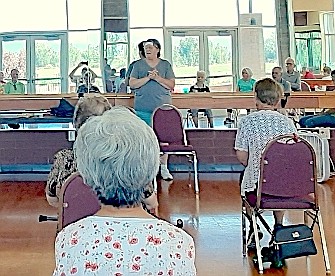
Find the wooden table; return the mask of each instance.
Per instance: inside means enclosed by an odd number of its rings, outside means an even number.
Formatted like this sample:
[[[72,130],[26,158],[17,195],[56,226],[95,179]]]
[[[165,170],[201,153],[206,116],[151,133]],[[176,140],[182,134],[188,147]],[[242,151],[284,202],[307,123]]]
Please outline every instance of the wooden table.
[[[333,80],[321,79],[301,79],[301,81],[304,81],[312,87],[319,86],[334,86],[334,84]]]
[[[208,93],[172,94],[172,103],[177,107],[181,109],[198,108],[226,109],[227,108],[241,108],[245,109],[250,108],[255,108],[255,100],[252,93],[230,92],[214,92]],[[61,98],[65,98],[70,102],[75,105],[78,99],[76,94],[56,94],[54,95],[0,95],[0,111],[17,110],[29,110],[33,111],[45,109],[49,109],[58,105]],[[286,108],[335,108],[335,92],[292,92],[287,104]],[[122,105],[133,106],[133,100],[134,96],[130,94],[105,94],[105,95],[113,105]]]

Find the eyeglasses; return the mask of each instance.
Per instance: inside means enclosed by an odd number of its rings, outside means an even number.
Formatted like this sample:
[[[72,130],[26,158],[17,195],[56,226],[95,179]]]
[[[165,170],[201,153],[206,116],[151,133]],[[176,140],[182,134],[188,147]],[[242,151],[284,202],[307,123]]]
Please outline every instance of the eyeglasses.
[[[17,90],[16,84],[13,84],[14,90]]]
[[[293,63],[286,63],[286,65],[293,65]]]

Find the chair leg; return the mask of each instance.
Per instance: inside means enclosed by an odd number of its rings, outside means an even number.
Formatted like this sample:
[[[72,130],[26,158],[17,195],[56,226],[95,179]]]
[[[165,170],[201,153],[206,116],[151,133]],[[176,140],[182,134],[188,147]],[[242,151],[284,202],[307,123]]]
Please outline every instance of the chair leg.
[[[192,117],[190,113],[187,113],[186,118],[186,122],[187,128],[192,127],[194,125]],[[184,124],[185,126],[185,123]]]
[[[256,211],[254,210],[252,210],[252,216],[253,230],[255,233],[254,238],[255,236],[256,248],[257,257],[258,265],[258,269],[260,274],[263,274],[264,269],[263,266],[261,252],[260,242],[259,237],[257,231],[257,224]]]
[[[321,241],[322,248],[323,252],[324,259],[326,271],[326,273],[330,273],[331,271],[330,262],[328,252],[325,235],[324,230],[324,228],[320,211],[317,211],[318,224]]]
[[[247,252],[247,244],[246,227],[246,208],[244,202],[242,202],[242,211],[241,215],[242,225],[242,251],[243,257],[245,257]]]
[[[304,224],[308,225],[308,220],[309,216],[307,212],[308,211],[304,211]]]
[[[198,194],[199,192],[198,176],[198,170],[197,157],[195,153],[193,153],[193,158],[194,174],[194,179],[195,193]]]

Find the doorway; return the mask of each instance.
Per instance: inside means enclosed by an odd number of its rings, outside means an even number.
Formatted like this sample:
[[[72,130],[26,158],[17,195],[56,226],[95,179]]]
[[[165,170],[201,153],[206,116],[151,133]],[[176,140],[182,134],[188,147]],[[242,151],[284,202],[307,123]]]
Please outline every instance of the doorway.
[[[236,73],[237,59],[235,47],[236,43],[236,34],[235,30],[177,30],[169,29],[168,33],[166,49],[167,59],[171,61],[176,78],[176,92],[185,92],[196,80],[196,72],[203,69],[207,75],[207,81],[212,91],[233,91],[236,80]]]
[[[305,32],[303,33],[295,33],[296,57],[296,61],[299,71],[303,67],[307,67],[315,73],[319,74],[322,67],[321,63],[322,55],[322,47],[321,36],[320,32]]]
[[[14,68],[19,69],[19,80],[25,84],[28,94],[55,94],[68,91],[68,79],[67,75],[68,69],[67,54],[63,53],[68,53],[67,48],[67,37],[66,33],[12,33],[10,34],[0,34],[0,68],[4,73],[6,78],[10,79],[10,71]]]

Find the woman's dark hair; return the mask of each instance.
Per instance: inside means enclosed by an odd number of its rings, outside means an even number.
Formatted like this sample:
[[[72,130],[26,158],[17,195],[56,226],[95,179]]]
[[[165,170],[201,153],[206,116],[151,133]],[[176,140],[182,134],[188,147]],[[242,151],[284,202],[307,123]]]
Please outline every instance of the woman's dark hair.
[[[143,41],[139,43],[138,46],[139,53],[144,57],[145,57],[144,43],[147,41]]]
[[[120,68],[120,78],[125,78],[126,74],[126,68],[122,68],[121,70]]]
[[[144,42],[152,42],[154,46],[158,48],[159,50],[159,52],[157,54],[158,59],[160,56],[161,46],[160,42],[156,39],[149,39],[146,41]]]

